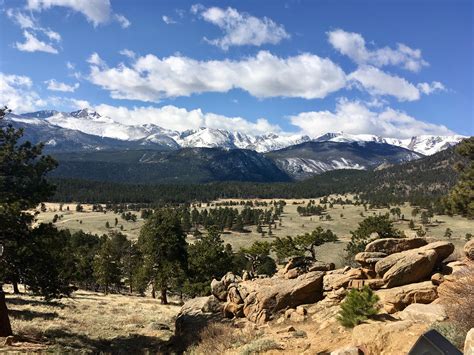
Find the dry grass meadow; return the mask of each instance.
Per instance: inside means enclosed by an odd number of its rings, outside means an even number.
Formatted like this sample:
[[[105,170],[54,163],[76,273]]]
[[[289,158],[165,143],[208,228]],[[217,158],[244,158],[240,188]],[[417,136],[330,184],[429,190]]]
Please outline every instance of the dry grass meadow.
[[[40,297],[33,297],[25,294],[19,295],[7,294],[7,302],[13,329],[15,334],[15,342],[13,347],[2,348],[3,340],[0,344],[0,351],[37,352],[42,352],[46,351],[55,353],[76,352],[99,353],[118,353],[125,354],[150,352],[155,353],[163,352],[167,342],[174,333],[174,319],[180,308],[179,304],[162,305],[156,299],[126,295],[108,295],[80,290],[73,293],[72,297],[45,303]],[[4,287],[8,293],[8,287]]]
[[[363,220],[366,216],[387,213],[389,209],[370,209],[365,212],[363,206],[345,205],[336,205],[327,211],[333,219],[329,221],[320,221],[318,216],[306,217],[300,216],[297,212],[297,207],[308,203],[309,199],[287,199],[282,218],[282,225],[272,230],[273,236],[263,236],[256,232],[256,226],[246,227],[249,232],[245,233],[226,231],[221,235],[225,243],[230,243],[235,250],[251,245],[254,241],[261,240],[271,241],[276,237],[293,236],[310,232],[319,226],[331,229],[340,239],[340,243],[328,244],[321,247],[318,256],[319,260],[340,263],[345,245],[350,239],[350,231],[356,229],[359,222]],[[110,211],[106,213],[100,212],[92,212],[92,205],[83,205],[84,212],[75,212],[76,204],[65,204],[61,213],[59,209],[59,204],[53,203],[46,203],[47,211],[38,214],[38,222],[51,222],[55,214],[64,216],[55,224],[61,228],[68,228],[73,231],[81,229],[85,231],[101,235],[112,230],[120,230],[120,225],[124,226],[122,232],[132,239],[138,238],[139,232],[144,221],[138,217],[137,222],[129,222],[122,219],[119,214],[115,214]],[[428,229],[426,236],[434,239],[441,240],[445,239],[444,234],[448,227],[453,231],[450,240],[459,248],[464,245],[466,233],[474,233],[474,221],[458,216],[435,215]],[[406,236],[415,236],[415,231],[411,230],[408,225],[411,217],[412,206],[406,205],[401,207],[401,211],[406,220],[394,221],[395,227],[405,232]],[[211,203],[209,207],[203,203],[201,209],[215,207],[215,203]],[[419,214],[415,220],[417,228],[421,225]],[[117,227],[113,227],[115,223],[115,218],[119,218]],[[190,235],[188,238],[191,243],[194,238]],[[107,221],[112,228],[106,228]],[[231,199],[227,201],[240,201],[242,200]],[[242,209],[241,205],[232,207]],[[273,200],[257,200],[270,202]],[[69,206],[69,211],[64,210]],[[336,198],[340,196],[331,196]],[[227,200],[218,200],[222,202]]]

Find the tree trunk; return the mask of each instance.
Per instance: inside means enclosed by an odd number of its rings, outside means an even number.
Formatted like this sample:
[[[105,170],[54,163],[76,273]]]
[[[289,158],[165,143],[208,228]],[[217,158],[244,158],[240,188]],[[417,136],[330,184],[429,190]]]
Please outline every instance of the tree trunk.
[[[162,288],[161,291],[161,295],[160,300],[161,298],[161,304],[166,305],[168,304],[167,297],[167,292],[166,288]]]
[[[13,293],[16,294],[20,294],[20,289],[19,291],[18,283],[15,281],[12,282],[13,289]]]
[[[152,283],[151,295],[154,300],[156,298],[155,287],[154,283]]]
[[[13,335],[9,318],[7,306],[5,300],[5,295],[3,291],[3,287],[0,283],[0,337],[5,337]]]

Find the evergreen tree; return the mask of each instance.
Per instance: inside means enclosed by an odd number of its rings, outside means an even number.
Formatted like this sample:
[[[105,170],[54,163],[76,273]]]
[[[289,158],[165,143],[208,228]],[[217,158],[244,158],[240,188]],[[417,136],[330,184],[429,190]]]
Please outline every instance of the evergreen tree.
[[[270,258],[271,244],[267,242],[255,241],[250,247],[246,248],[242,248],[239,253],[242,256],[248,261],[246,269],[254,274],[264,271],[266,274],[270,275],[274,273],[276,269],[275,262]]]
[[[219,279],[228,272],[232,270],[232,249],[226,249],[219,233],[218,228],[214,227],[210,227],[208,233],[195,243],[188,246],[188,268],[189,273],[187,289],[187,293],[192,297],[209,294],[210,290],[210,281],[214,278]]]
[[[162,295],[160,296],[162,304],[167,304],[167,292],[172,288],[180,289],[179,281],[182,280],[182,276],[187,270],[187,246],[183,229],[182,229],[180,217],[176,211],[171,209],[163,209],[157,211],[151,216],[148,219],[141,229],[138,241],[138,245],[143,256],[144,260],[144,273],[149,282],[151,282],[153,290],[158,289]]]
[[[401,233],[393,227],[393,223],[390,220],[388,213],[384,215],[376,216],[369,216],[359,223],[358,227],[355,231],[351,231],[351,241],[347,244],[346,250],[349,256],[353,256],[358,253],[364,251],[366,245],[370,242],[378,238],[400,237]]]
[[[276,253],[279,260],[294,256],[305,256],[306,254],[310,254],[310,259],[314,261],[316,260],[316,251],[318,247],[326,243],[339,241],[337,237],[330,229],[325,230],[321,227],[318,227],[310,233],[306,233],[303,235],[299,235],[295,237],[288,236],[285,238],[281,238],[277,237],[273,243],[272,248]]]
[[[456,152],[464,158],[464,162],[458,163],[455,168],[460,174],[458,182],[452,189],[444,201],[447,210],[452,214],[459,214],[466,217],[474,218],[474,137],[470,137],[462,141],[456,148]]]
[[[360,290],[356,289],[351,289],[342,303],[339,314],[337,318],[342,325],[346,327],[353,327],[378,313],[376,306],[379,298],[368,286],[366,286]]]
[[[54,187],[46,181],[45,177],[47,173],[54,169],[56,162],[49,156],[42,155],[43,144],[33,145],[29,142],[19,143],[24,131],[13,128],[11,124],[5,124],[4,117],[9,111],[6,107],[0,110],[0,242],[2,253],[0,260],[0,311],[0,336],[7,336],[12,334],[4,294],[2,288],[5,281],[5,272],[9,268],[9,272],[17,276],[30,267],[29,260],[22,260],[20,250],[26,245],[31,245],[31,226],[34,216],[26,211],[33,208],[53,194]],[[58,274],[52,270],[51,287],[42,284],[38,291],[46,290],[48,295],[54,289],[59,280],[53,278]],[[36,258],[48,256],[47,250],[40,249],[36,251]],[[33,265],[38,265],[33,261]]]

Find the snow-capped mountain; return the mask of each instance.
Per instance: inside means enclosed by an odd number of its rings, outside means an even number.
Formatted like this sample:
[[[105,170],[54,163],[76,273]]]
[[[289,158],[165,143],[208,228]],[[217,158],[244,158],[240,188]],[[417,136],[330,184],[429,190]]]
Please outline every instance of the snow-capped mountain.
[[[263,135],[249,135],[243,133],[205,127],[180,132],[166,129],[153,124],[135,125],[128,125],[118,122],[112,118],[101,115],[92,109],[85,109],[69,113],[52,110],[41,111],[19,115],[10,114],[9,119],[20,124],[37,126],[46,123],[56,128],[50,131],[58,132],[57,128],[78,132],[104,139],[109,139],[108,144],[104,149],[109,149],[114,139],[121,148],[124,142],[129,142],[133,146],[148,148],[149,147],[160,147],[160,149],[177,149],[187,147],[237,149],[247,149],[262,153],[274,151],[310,141],[321,142],[372,142],[389,144],[408,149],[424,155],[431,155],[457,143],[466,137],[460,135],[444,136],[435,136],[425,135],[404,139],[388,138],[367,134],[327,133],[317,137],[311,137],[300,134],[280,134],[270,133]],[[50,135],[42,136],[44,142],[58,142],[59,137],[55,137]],[[62,132],[62,137],[73,135]],[[94,149],[101,149],[94,145]]]
[[[424,155],[432,155],[458,143],[463,139],[468,137],[460,135],[443,136],[429,135],[423,135],[411,137],[406,139],[388,138],[367,134],[360,134],[356,135],[339,132],[337,133],[328,133],[314,139],[314,141],[351,142],[373,142],[390,144],[411,150]]]

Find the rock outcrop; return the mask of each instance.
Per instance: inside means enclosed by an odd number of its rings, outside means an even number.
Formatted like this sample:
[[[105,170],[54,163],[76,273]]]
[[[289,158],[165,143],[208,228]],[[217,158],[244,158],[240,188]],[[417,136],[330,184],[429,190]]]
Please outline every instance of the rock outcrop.
[[[433,302],[437,297],[437,286],[430,281],[425,281],[423,282],[417,283],[386,289],[376,291],[376,293],[380,298],[379,302],[387,313],[394,313],[398,311],[401,311],[409,305],[413,303],[421,303],[425,304]]]
[[[472,239],[465,244],[464,248],[464,252],[467,258],[471,260],[474,260],[474,239]]]
[[[446,320],[447,319],[447,315],[443,305],[439,304],[430,304],[414,303],[407,306],[399,315],[400,318],[406,320],[411,320],[415,321],[422,322],[429,324]]]
[[[384,253],[388,255],[404,251],[421,247],[427,244],[426,240],[422,238],[384,238],[382,239],[378,239],[368,244],[365,249],[366,252],[379,252]]]

